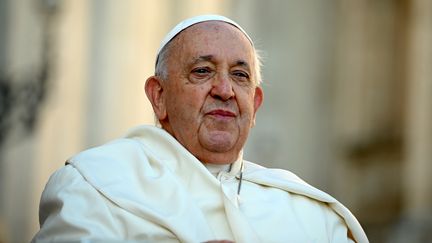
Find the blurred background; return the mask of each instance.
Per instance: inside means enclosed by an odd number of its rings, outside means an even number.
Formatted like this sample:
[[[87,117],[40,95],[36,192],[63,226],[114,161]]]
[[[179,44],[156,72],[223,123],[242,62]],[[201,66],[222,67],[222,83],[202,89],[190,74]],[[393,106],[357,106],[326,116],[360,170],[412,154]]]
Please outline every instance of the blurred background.
[[[286,168],[296,173],[311,184],[332,194],[353,211],[364,227],[372,242],[432,242],[432,147],[432,0],[274,0],[270,1],[250,0],[158,0],[0,0],[0,242],[28,242],[38,230],[38,205],[41,193],[50,174],[63,165],[65,160],[81,150],[107,142],[122,135],[130,128],[142,124],[153,124],[152,110],[143,90],[145,79],[154,72],[155,55],[161,39],[180,20],[195,15],[212,13],[223,14],[235,20],[247,30],[263,53],[264,63],[263,67],[265,100],[245,150],[246,159],[271,167]]]

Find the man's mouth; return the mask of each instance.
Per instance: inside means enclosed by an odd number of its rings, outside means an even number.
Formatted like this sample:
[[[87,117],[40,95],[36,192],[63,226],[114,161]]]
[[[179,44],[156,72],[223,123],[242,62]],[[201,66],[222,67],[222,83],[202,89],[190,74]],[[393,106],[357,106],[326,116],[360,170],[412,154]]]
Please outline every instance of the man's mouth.
[[[225,119],[230,118],[236,117],[236,114],[234,112],[227,110],[219,109],[215,109],[217,110],[213,110],[207,113],[207,115],[213,116],[213,117]]]

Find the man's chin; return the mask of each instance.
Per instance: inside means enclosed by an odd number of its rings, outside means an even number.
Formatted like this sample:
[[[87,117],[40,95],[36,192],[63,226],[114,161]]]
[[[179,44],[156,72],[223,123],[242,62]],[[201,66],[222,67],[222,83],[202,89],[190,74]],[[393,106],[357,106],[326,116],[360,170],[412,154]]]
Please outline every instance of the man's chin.
[[[213,131],[207,133],[200,136],[200,142],[207,150],[218,153],[222,153],[231,151],[235,145],[235,143],[237,139],[235,137],[235,133],[228,131]]]

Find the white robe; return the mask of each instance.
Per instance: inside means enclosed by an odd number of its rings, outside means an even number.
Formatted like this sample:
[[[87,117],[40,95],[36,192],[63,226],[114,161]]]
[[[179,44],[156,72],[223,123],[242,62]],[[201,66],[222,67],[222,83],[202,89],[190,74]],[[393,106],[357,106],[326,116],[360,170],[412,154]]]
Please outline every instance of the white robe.
[[[52,175],[43,193],[40,208],[40,220],[41,228],[32,241],[38,242],[53,241],[117,241],[130,240],[144,242],[201,242],[226,239],[241,242],[350,242],[349,234],[357,242],[368,242],[366,235],[355,217],[341,204],[331,196],[309,185],[290,172],[277,169],[268,169],[243,160],[241,156],[232,166],[230,171],[221,171],[216,178],[209,172],[205,166],[164,130],[153,126],[141,126],[131,131],[127,137],[83,152],[70,159],[67,166],[60,169]],[[239,178],[244,163],[240,194],[238,196]]]

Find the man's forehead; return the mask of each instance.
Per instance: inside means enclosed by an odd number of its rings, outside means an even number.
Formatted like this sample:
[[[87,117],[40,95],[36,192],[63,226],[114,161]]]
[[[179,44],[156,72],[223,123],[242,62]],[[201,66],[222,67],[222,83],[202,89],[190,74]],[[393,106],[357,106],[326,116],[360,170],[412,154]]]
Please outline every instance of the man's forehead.
[[[174,42],[181,43],[180,45],[184,45],[183,41],[192,43],[190,44],[195,44],[199,42],[199,36],[203,36],[209,39],[216,39],[222,35],[231,35],[232,40],[238,40],[243,39],[245,44],[252,46],[245,35],[238,29],[230,24],[220,21],[208,21],[204,22],[201,22],[188,27],[176,35],[170,42]]]
[[[159,49],[157,53],[157,57],[159,57],[159,55],[162,49],[172,40],[178,35],[185,30],[194,25],[210,21],[217,21],[227,23],[233,26],[242,32],[247,39],[248,39],[252,46],[253,46],[253,44],[252,40],[249,36],[243,29],[242,27],[232,20],[226,17],[218,15],[202,15],[200,16],[196,16],[185,20],[176,25],[165,37],[162,41]]]

